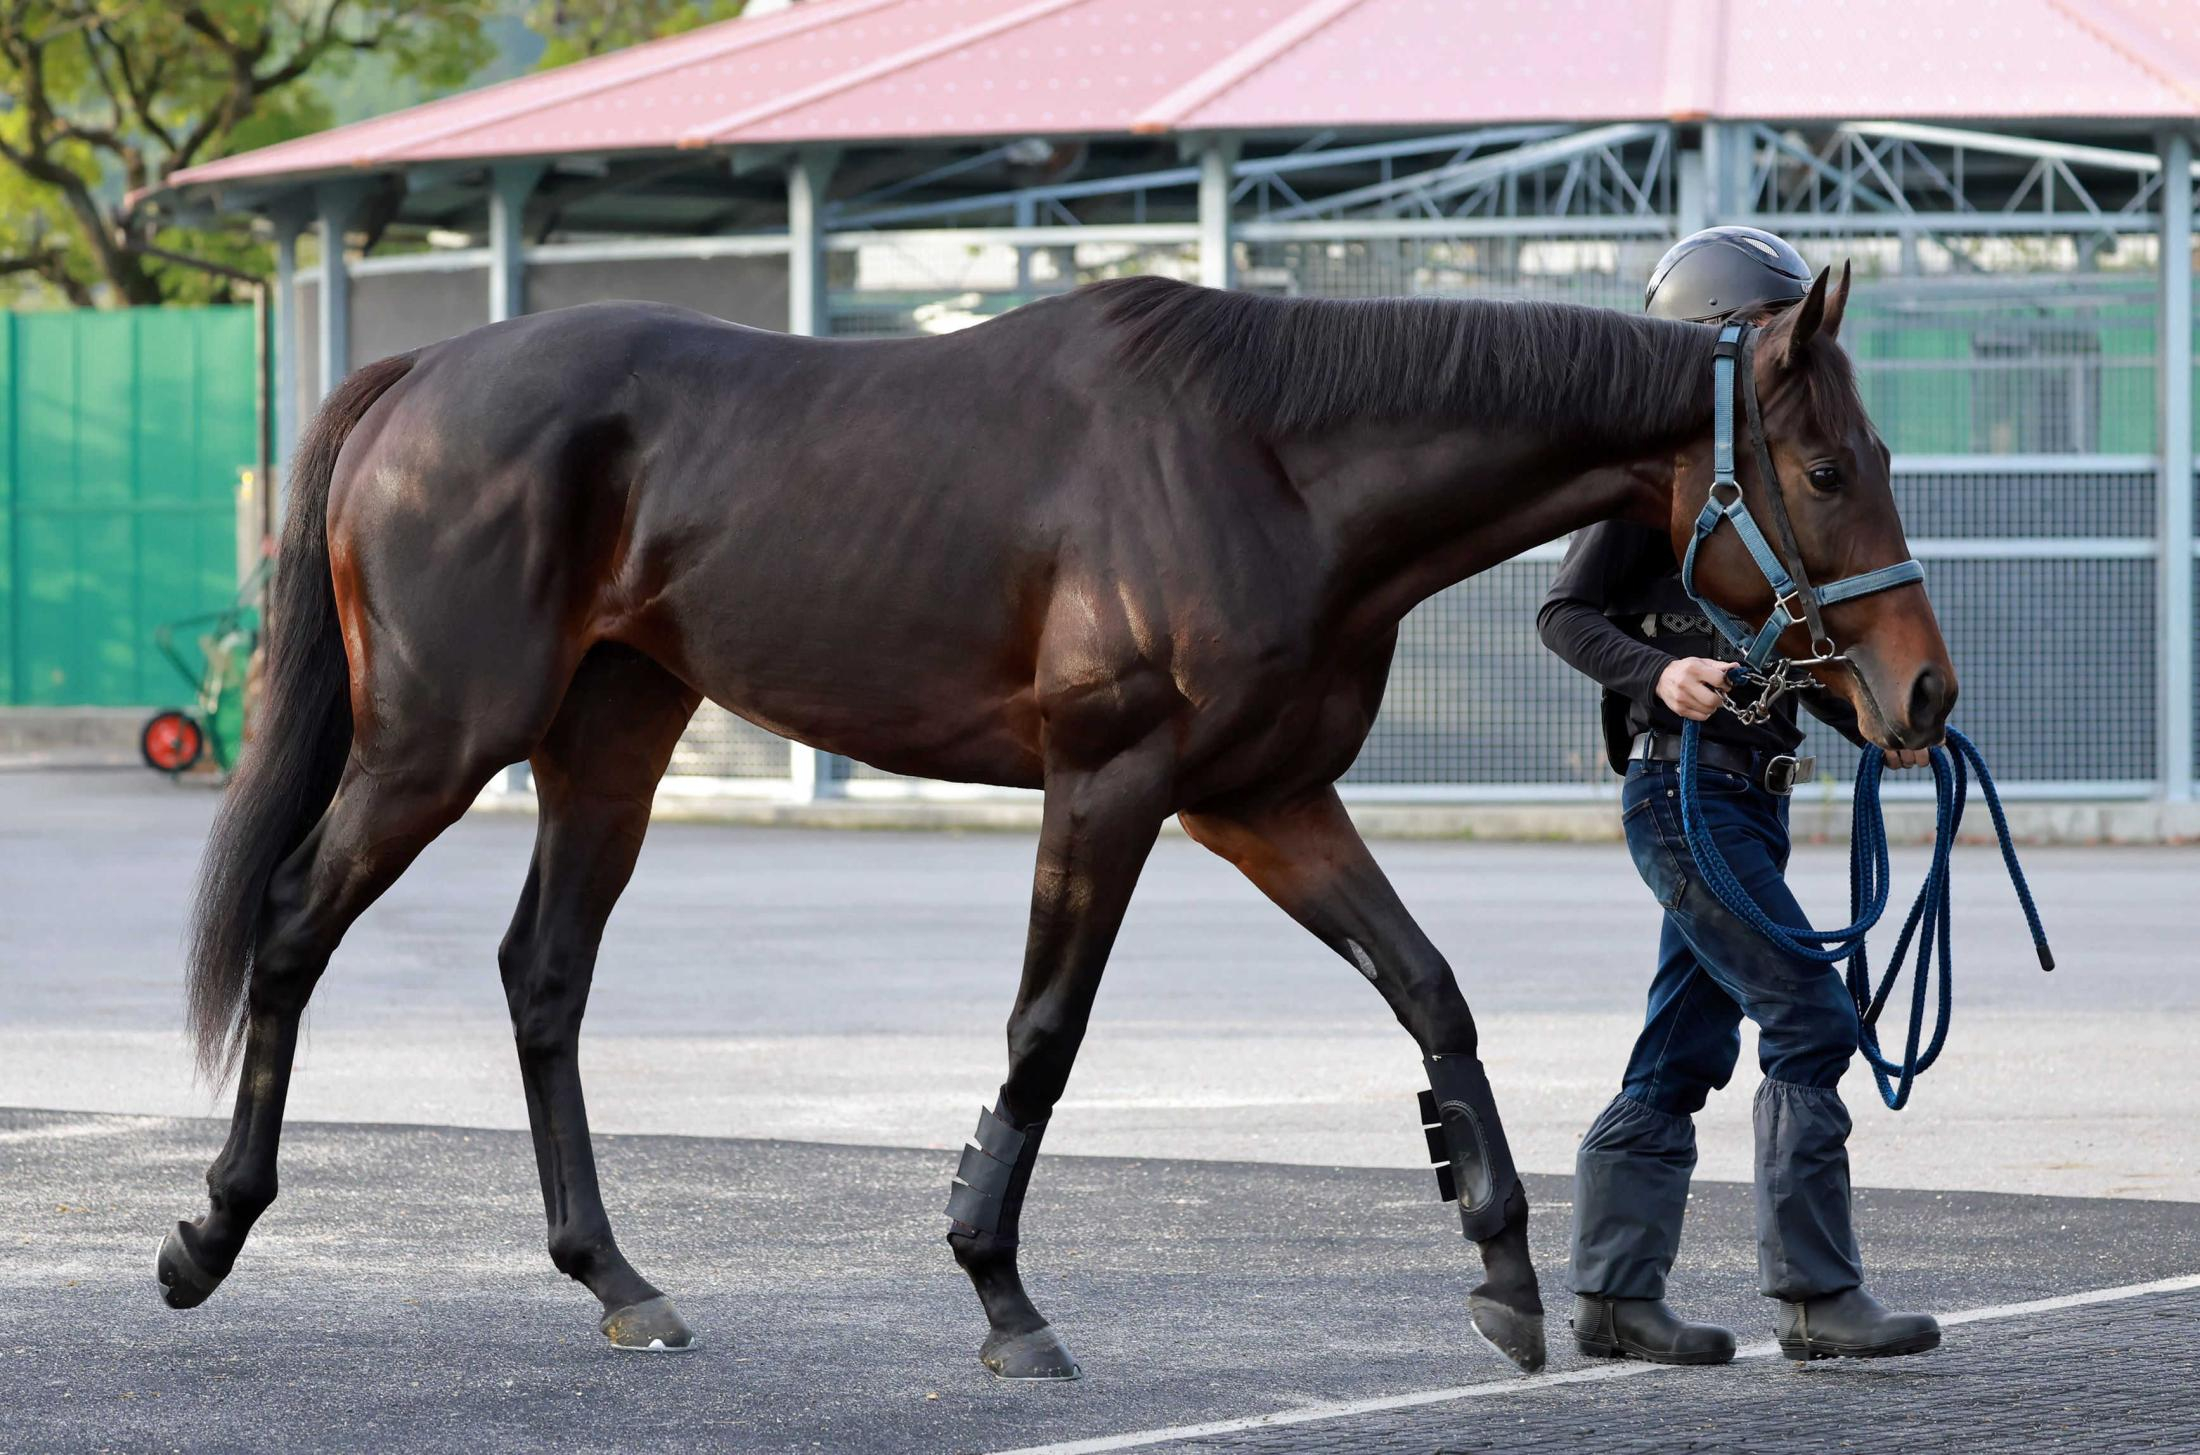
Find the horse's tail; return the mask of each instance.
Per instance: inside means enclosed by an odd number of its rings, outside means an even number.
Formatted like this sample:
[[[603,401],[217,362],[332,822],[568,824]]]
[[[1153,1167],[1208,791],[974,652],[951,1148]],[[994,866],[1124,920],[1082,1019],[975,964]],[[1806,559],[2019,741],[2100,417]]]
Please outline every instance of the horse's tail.
[[[224,1080],[238,1047],[252,956],[266,894],[276,869],[307,835],[333,799],[352,739],[347,666],[330,571],[326,516],[333,472],[343,443],[371,405],[414,366],[415,353],[384,359],[351,373],[331,394],[302,435],[290,471],[281,541],[267,607],[265,662],[254,736],[219,807],[202,861],[189,949],[188,1008],[202,1075]]]

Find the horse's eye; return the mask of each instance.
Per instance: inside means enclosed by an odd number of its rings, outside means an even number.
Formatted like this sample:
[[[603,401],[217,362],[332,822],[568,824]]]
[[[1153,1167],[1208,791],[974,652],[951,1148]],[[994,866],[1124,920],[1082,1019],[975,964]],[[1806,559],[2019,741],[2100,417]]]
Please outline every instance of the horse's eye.
[[[1837,467],[1829,464],[1812,466],[1807,473],[1808,480],[1815,489],[1830,492],[1838,489],[1840,484],[1840,475]]]

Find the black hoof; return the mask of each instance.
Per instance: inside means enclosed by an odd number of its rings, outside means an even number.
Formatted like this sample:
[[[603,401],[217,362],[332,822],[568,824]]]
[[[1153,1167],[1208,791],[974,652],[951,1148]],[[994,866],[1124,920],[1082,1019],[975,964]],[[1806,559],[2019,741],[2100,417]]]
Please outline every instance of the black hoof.
[[[1038,1329],[1015,1334],[991,1333],[980,1350],[981,1362],[999,1378],[1023,1380],[1072,1380],[1080,1377],[1080,1368],[1050,1326],[1043,1325]]]
[[[669,1299],[660,1295],[637,1304],[629,1305],[606,1313],[600,1323],[601,1330],[616,1348],[650,1352],[679,1352],[695,1347],[694,1336]]]
[[[178,1309],[193,1308],[204,1302],[221,1283],[223,1275],[208,1274],[192,1255],[185,1237],[189,1226],[179,1222],[178,1227],[167,1235],[160,1246],[157,1257],[157,1275],[166,1305]]]
[[[1493,1349],[1526,1373],[1540,1373],[1547,1361],[1543,1314],[1517,1310],[1477,1293],[1469,1298],[1470,1322],[1477,1335]]]

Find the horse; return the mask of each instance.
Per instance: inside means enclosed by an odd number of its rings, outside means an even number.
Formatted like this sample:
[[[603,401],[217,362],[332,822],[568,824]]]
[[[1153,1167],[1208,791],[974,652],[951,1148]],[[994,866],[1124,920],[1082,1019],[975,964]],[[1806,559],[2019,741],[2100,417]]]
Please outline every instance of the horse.
[[[590,305],[504,321],[358,369],[331,392],[297,448],[270,605],[262,717],[212,826],[196,897],[187,980],[200,1067],[216,1084],[238,1071],[233,1126],[208,1175],[209,1209],[167,1235],[156,1268],[168,1304],[190,1308],[215,1291],[277,1193],[277,1146],[301,1012],[346,929],[508,764],[532,764],[540,818],[524,890],[498,953],[542,1184],[551,1261],[602,1303],[601,1330],[618,1347],[682,1349],[694,1338],[672,1301],[621,1254],[598,1190],[576,1047],[600,937],[643,844],[656,783],[702,698],[795,741],[904,774],[1044,790],[1027,946],[1007,1033],[1007,1073],[951,1181],[948,1242],[984,1308],[983,1363],[1004,1378],[1074,1378],[1079,1366],[1024,1289],[1017,1257],[1023,1197],[1144,860],[1169,815],[1371,982],[1426,1058],[1423,1125],[1484,1274],[1466,1300],[1469,1325],[1525,1370],[1543,1363],[1542,1301],[1526,1238],[1529,1210],[1479,1058],[1476,1024],[1450,965],[1398,899],[1335,790],[1376,719],[1402,617],[1433,593],[1590,522],[1619,517],[1666,526],[1681,551],[1711,482],[1713,328],[1535,301],[1276,299],[1142,277],[1092,284],[945,337],[858,341],[791,337],[639,302]],[[1746,498],[1782,492],[1809,575],[1823,581],[1909,558],[1880,443],[1836,337],[1850,288],[1846,267],[1766,326],[1751,364],[1776,479],[1742,462]],[[1887,749],[1939,742],[1957,684],[1923,586],[1908,585],[1827,611],[1847,660],[1812,668]],[[1697,588],[1731,612],[1762,616],[1773,604],[1746,550],[1726,531],[1699,552]]]

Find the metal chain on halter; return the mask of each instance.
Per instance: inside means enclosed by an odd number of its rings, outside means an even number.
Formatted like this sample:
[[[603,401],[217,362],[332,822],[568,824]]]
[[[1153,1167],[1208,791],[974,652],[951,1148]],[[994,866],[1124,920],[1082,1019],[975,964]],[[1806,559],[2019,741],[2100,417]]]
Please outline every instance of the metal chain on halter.
[[[1720,698],[1719,707],[1745,726],[1754,726],[1772,719],[1780,698],[1814,684],[1808,672],[1789,659],[1782,657],[1774,660],[1769,671],[1752,668],[1745,663],[1735,662],[1731,670],[1729,688]],[[1736,703],[1733,685],[1752,686],[1758,690],[1746,703]]]

